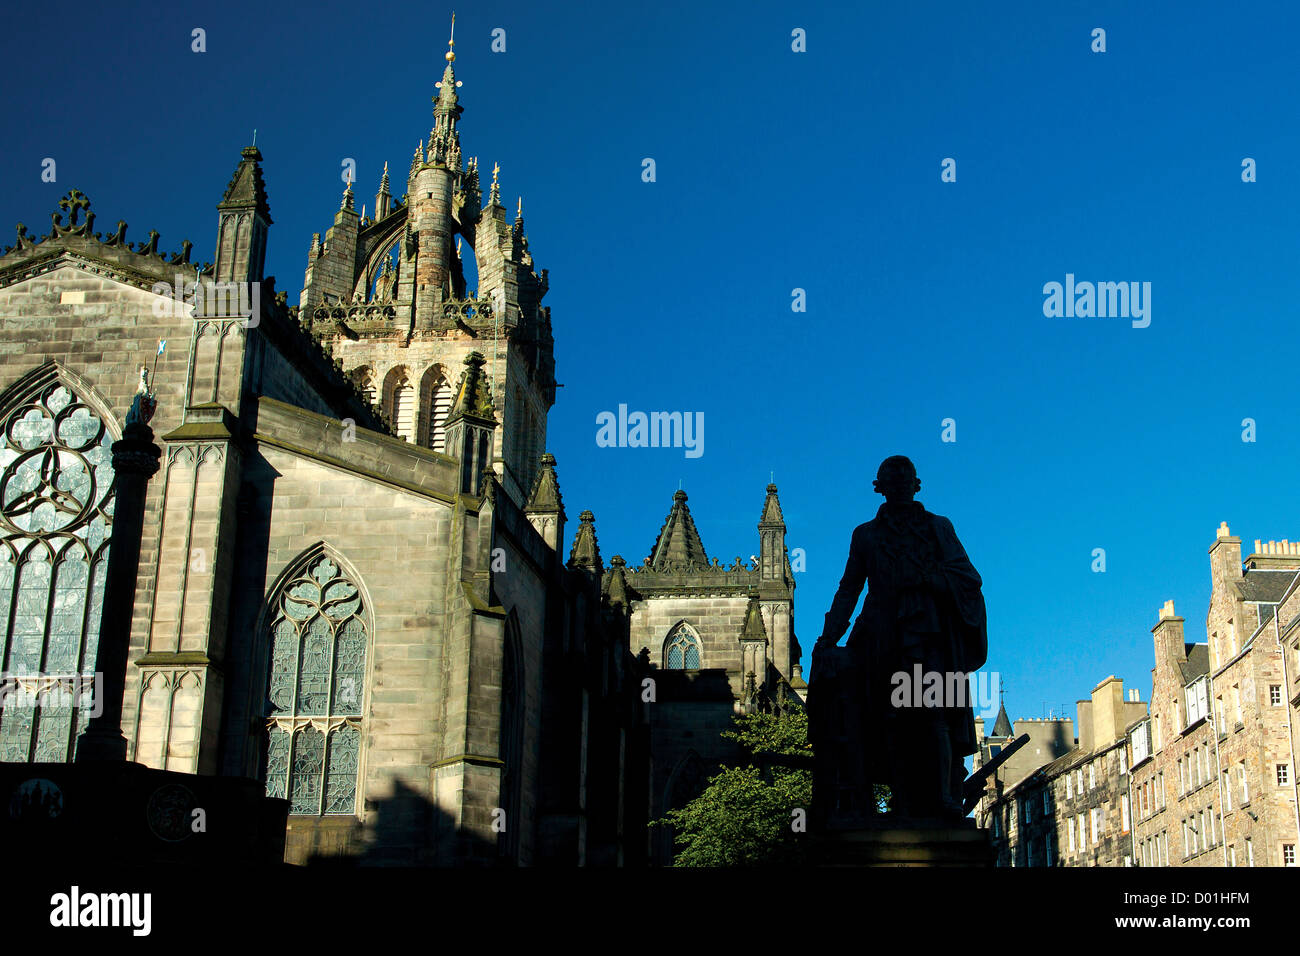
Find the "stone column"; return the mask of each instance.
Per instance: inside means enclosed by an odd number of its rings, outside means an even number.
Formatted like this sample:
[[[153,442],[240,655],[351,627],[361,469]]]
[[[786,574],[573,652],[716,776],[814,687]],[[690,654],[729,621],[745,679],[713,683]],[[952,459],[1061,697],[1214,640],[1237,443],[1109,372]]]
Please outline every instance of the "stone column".
[[[97,677],[96,696],[101,705],[99,715],[91,718],[77,746],[75,761],[126,761],[127,743],[122,731],[121,722],[148,481],[158,471],[161,451],[153,441],[153,431],[145,422],[133,421],[129,415],[123,438],[112,445],[116,497],[95,666]]]

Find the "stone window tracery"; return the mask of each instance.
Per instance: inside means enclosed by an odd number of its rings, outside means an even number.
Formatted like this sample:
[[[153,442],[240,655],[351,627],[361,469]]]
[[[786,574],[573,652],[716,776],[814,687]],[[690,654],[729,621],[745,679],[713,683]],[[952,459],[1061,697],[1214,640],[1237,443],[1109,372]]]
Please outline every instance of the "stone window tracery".
[[[52,375],[0,415],[0,762],[70,761],[91,713],[91,694],[112,518],[114,487],[111,448],[114,437],[99,416],[73,388]]]
[[[271,643],[267,725],[267,795],[290,799],[292,814],[352,814],[356,811],[363,689],[368,639],[360,590],[327,555],[318,555],[279,591],[269,627]]]
[[[665,644],[665,668],[670,669],[699,669],[701,665],[701,652],[699,638],[687,624],[678,624],[670,634]]]

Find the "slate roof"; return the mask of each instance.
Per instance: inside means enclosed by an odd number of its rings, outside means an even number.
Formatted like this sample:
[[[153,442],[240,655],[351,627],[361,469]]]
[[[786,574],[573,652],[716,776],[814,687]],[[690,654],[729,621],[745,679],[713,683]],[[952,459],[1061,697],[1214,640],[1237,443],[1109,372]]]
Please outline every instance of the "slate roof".
[[[1013,732],[1012,724],[1009,720],[1004,703],[1002,703],[992,731],[991,736],[1000,737],[1010,737]]]
[[[1185,649],[1187,660],[1179,664],[1182,679],[1184,686],[1194,680],[1209,673],[1209,657],[1208,644],[1186,644]]]
[[[1278,603],[1282,598],[1286,590],[1297,574],[1296,570],[1248,569],[1241,580],[1234,583],[1243,600],[1249,602]]]
[[[1122,737],[1110,744],[1091,750],[1084,750],[1078,746],[1039,768],[1006,790],[1007,794],[1014,793],[1031,782],[1043,779],[1051,780],[1063,776],[1101,754],[1122,745],[1124,738]]]
[[[1293,569],[1248,569],[1242,579],[1233,585],[1244,601],[1259,604],[1261,627],[1273,619],[1276,604],[1281,601],[1298,572]]]
[[[1086,751],[1078,747],[1071,750],[1045,765],[1040,771],[1049,778],[1054,778],[1074,769],[1079,765],[1085,763],[1095,755],[1095,751]]]

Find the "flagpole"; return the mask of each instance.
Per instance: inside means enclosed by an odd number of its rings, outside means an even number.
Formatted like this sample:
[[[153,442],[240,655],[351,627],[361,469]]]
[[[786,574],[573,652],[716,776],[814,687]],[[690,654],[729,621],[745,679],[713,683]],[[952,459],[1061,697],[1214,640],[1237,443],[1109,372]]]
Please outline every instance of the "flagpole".
[[[165,351],[166,339],[160,339],[153,364],[153,368],[150,375],[151,382],[156,379],[156,367],[159,356]]]

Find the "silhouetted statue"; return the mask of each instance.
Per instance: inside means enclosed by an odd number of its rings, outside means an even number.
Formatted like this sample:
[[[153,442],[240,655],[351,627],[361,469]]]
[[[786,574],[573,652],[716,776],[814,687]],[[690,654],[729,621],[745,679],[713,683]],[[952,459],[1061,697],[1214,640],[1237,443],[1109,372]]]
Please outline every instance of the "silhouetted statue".
[[[890,816],[905,820],[961,819],[965,756],[976,751],[968,675],[983,665],[987,655],[987,626],[980,577],[971,564],[948,519],[928,512],[914,497],[921,485],[908,458],[896,455],[883,461],[873,486],[886,499],[874,519],[854,529],[846,568],[814,651],[809,706],[813,748],[819,762],[814,784],[814,802],[821,824],[850,825],[876,810],[872,785],[885,782],[890,788]],[[835,645],[846,629],[865,582],[869,591],[844,649]]]

